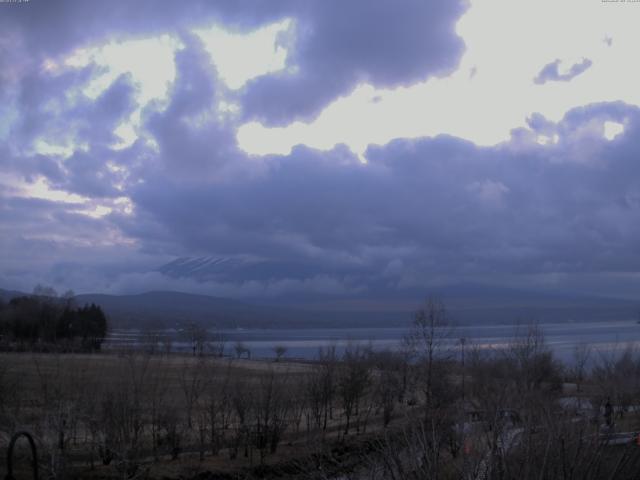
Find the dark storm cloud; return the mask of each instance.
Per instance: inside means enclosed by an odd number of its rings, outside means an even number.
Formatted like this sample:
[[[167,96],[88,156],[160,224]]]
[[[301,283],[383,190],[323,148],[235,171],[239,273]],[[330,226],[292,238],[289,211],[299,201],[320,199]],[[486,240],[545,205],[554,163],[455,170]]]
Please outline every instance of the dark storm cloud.
[[[16,102],[16,108],[21,112],[18,120],[10,131],[8,145],[1,149],[0,165],[4,170],[13,172],[30,182],[34,181],[40,176],[44,176],[54,188],[91,197],[112,197],[119,195],[114,185],[122,181],[122,173],[112,171],[108,165],[116,155],[108,146],[117,140],[114,130],[135,108],[134,89],[129,75],[122,75],[94,100],[78,94],[71,99],[67,97],[68,91],[86,84],[91,69],[84,69],[77,72],[55,75],[36,71],[24,77],[21,93]],[[54,144],[60,142],[80,146],[87,146],[88,150],[76,149],[70,157],[63,160],[62,155],[48,155],[33,152],[36,140],[44,140]]]
[[[558,71],[561,63],[561,59],[556,59],[555,61],[545,65],[535,78],[533,83],[540,84],[544,84],[550,81],[569,81],[583,73],[592,66],[592,60],[585,58],[580,62],[573,64],[568,72],[563,74]]]
[[[187,46],[176,54],[176,78],[169,93],[170,102],[167,108],[160,112],[156,111],[150,114],[146,122],[147,129],[157,142],[164,165],[171,174],[186,177],[194,175],[200,176],[207,172],[215,171],[238,155],[235,137],[235,125],[219,120],[216,105],[216,97],[217,79],[215,69],[208,54],[204,50],[200,42],[192,37],[183,37]]]
[[[13,56],[7,68],[18,69],[27,65],[35,66],[45,58],[58,56],[79,47],[119,38],[131,38],[163,33],[178,34],[195,26],[205,26],[219,20],[234,29],[246,30],[284,18],[295,19],[295,39],[288,46],[288,66],[297,72],[277,73],[256,79],[247,86],[243,100],[245,115],[249,118],[260,118],[269,123],[287,123],[298,117],[307,117],[316,113],[331,100],[350,91],[359,82],[368,82],[380,87],[406,85],[452,71],[457,64],[464,47],[462,40],[455,34],[454,25],[466,8],[466,2],[459,0],[403,0],[359,1],[317,0],[298,1],[276,0],[268,2],[257,0],[208,2],[201,0],[181,2],[137,0],[135,6],[122,0],[110,2],[88,2],[80,0],[50,1],[34,0],[20,5],[1,5],[0,27],[13,39]]]
[[[121,173],[112,171],[107,167],[106,162],[109,158],[109,151],[101,148],[95,148],[87,152],[77,151],[70,157],[63,162],[66,174],[62,180],[54,181],[50,178],[51,187],[92,198],[111,197],[117,197],[122,194],[115,186],[123,181]]]
[[[78,88],[88,82],[96,72],[93,66],[81,69],[65,71],[59,75],[55,75],[45,72],[38,68],[29,71],[22,75],[18,84],[15,102],[15,107],[19,113],[19,118],[16,126],[11,133],[12,140],[24,146],[30,144],[38,135],[56,135],[63,136],[68,130],[70,125],[65,122],[59,122],[61,111],[68,111],[70,108],[64,94],[71,89]]]
[[[34,1],[19,5],[1,4],[0,27],[17,45],[0,74],[0,81],[11,87],[0,94],[18,114],[6,142],[0,142],[0,170],[32,183],[43,175],[52,187],[108,203],[121,196],[131,199],[133,211],[118,210],[98,219],[80,213],[87,205],[23,198],[0,177],[0,211],[3,254],[1,279],[37,279],[33,272],[48,268],[50,280],[74,287],[119,291],[170,288],[222,294],[280,294],[292,291],[357,292],[420,286],[436,278],[500,278],[504,276],[622,274],[640,270],[640,180],[640,112],[624,104],[601,104],[572,110],[557,124],[536,113],[505,144],[483,148],[457,138],[444,136],[413,140],[400,139],[367,151],[368,164],[363,164],[343,145],[325,153],[299,145],[287,156],[249,157],[238,150],[235,138],[238,118],[220,116],[215,104],[228,93],[199,41],[186,32],[189,27],[206,25],[217,19],[244,30],[287,17],[294,18],[296,36],[289,45],[288,70],[251,80],[238,94],[242,102],[241,118],[258,118],[274,124],[310,116],[363,80],[381,87],[405,85],[453,70],[464,48],[453,28],[463,9],[461,2],[391,2],[284,1],[272,2],[163,2],[138,1],[134,10],[130,2]],[[96,99],[66,94],[82,87],[99,72],[94,66],[57,73],[41,70],[41,59],[120,36],[139,37],[168,32],[177,34],[186,47],[176,53],[176,81],[170,86],[167,106],[152,103],[143,110],[140,131],[156,145],[141,138],[122,150],[112,148],[115,127],[138,106],[131,77],[122,75]],[[189,279],[175,281],[152,269],[181,255],[210,255],[246,260],[258,271],[249,278],[223,276],[208,284]],[[28,146],[42,139],[69,140],[76,146],[72,155],[34,153]],[[617,121],[625,125],[625,133],[610,142],[603,138],[603,122]],[[538,81],[564,80],[555,61],[543,69]],[[558,142],[540,146],[535,136],[558,137]],[[576,76],[590,65],[576,64],[568,75]]]
[[[465,3],[461,1],[384,0],[375,2],[364,0],[345,2],[337,0],[313,0],[296,3],[297,11],[292,15],[296,20],[294,44],[289,46],[287,66],[295,72],[279,72],[256,78],[248,83],[243,101],[246,118],[256,118],[268,124],[287,124],[293,119],[308,118],[314,115],[330,101],[351,91],[358,83],[367,82],[378,87],[393,87],[423,81],[431,76],[449,73],[456,67],[464,48],[463,40],[455,34],[454,25],[464,11]]]
[[[267,2],[260,0],[223,0],[212,2],[205,0],[192,0],[187,3],[164,0],[137,0],[134,4],[125,0],[116,0],[109,2],[89,2],[82,0],[33,0],[20,4],[5,3],[1,6],[0,24],[7,36],[14,40],[13,51],[20,47],[33,56],[36,63],[44,58],[67,53],[73,49],[118,38],[130,38],[165,33],[175,33],[190,27],[218,21],[230,23],[240,29],[248,29],[281,18],[290,11],[289,5],[294,2],[276,0]],[[13,58],[12,65],[20,65]]]
[[[151,230],[147,235],[134,218],[115,219],[123,231],[154,244],[159,226],[165,233],[165,244],[176,251],[226,256],[244,254],[307,265],[315,263],[318,273],[332,268],[336,274],[365,285],[384,280],[389,285],[426,281],[434,275],[477,276],[507,274],[534,275],[555,273],[628,272],[640,268],[637,246],[640,240],[640,189],[637,160],[640,148],[633,140],[640,127],[638,110],[618,103],[574,110],[554,128],[561,136],[557,146],[538,146],[531,131],[515,132],[511,142],[485,149],[452,137],[417,140],[397,140],[386,146],[368,149],[369,164],[363,165],[343,146],[325,153],[298,146],[291,155],[264,159],[266,166],[258,175],[230,178],[214,184],[206,182],[185,184],[165,176],[151,176],[129,193]],[[628,121],[626,134],[610,143],[601,136],[603,121]],[[589,156],[580,156],[587,136],[591,142]],[[579,137],[571,136],[581,129],[587,129]]]

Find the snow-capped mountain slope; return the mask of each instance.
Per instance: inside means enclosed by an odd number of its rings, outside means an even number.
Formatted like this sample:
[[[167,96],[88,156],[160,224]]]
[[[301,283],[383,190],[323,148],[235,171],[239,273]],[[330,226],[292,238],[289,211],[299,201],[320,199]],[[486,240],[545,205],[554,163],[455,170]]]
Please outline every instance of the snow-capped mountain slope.
[[[303,264],[291,262],[241,257],[216,257],[207,256],[203,257],[181,257],[158,268],[159,273],[175,278],[189,278],[200,281],[239,282],[256,281],[261,282],[282,279],[302,279],[312,277],[322,272],[318,272],[316,268]]]
[[[166,275],[174,277],[189,277],[204,280],[221,275],[225,275],[251,263],[247,260],[239,258],[207,257],[181,257],[171,262],[159,267],[158,271]]]

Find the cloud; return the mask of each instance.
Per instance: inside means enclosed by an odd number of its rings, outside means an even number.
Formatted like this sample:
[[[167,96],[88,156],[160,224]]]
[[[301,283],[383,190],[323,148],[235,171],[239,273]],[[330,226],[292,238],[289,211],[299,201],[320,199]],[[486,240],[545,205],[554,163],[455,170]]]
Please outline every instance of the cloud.
[[[205,0],[192,0],[188,4],[164,1],[160,9],[156,0],[139,0],[133,9],[126,0],[116,0],[107,4],[88,4],[81,0],[64,0],[53,3],[45,0],[33,0],[20,5],[3,5],[1,19],[3,30],[11,33],[15,48],[18,44],[33,55],[33,60],[37,63],[48,57],[55,57],[87,44],[109,41],[115,37],[128,38],[178,32],[194,25],[205,25],[217,21],[233,25],[240,30],[247,30],[283,17],[292,2],[275,0],[266,4],[259,0],[247,0],[241,4],[232,0],[223,0],[214,4]],[[11,65],[22,65],[13,60]]]
[[[563,64],[562,60],[558,59],[544,66],[535,78],[534,83],[542,85],[550,81],[562,81],[566,82],[570,81],[574,78],[583,73],[591,67],[593,63],[590,59],[584,58],[579,62],[572,64],[565,72],[561,72],[561,67]]]
[[[509,188],[501,182],[488,179],[480,181],[475,181],[468,186],[469,190],[475,193],[478,197],[478,199],[488,205],[495,206],[502,205],[504,200],[505,195],[509,192]]]
[[[316,115],[286,119],[286,105],[274,99],[296,102],[295,90],[285,90],[265,100],[283,107],[281,123],[255,117],[239,128],[238,139],[242,149],[256,155],[288,153],[293,146],[301,143],[325,151],[342,142],[362,156],[369,144],[385,144],[396,138],[418,138],[445,134],[467,139],[479,145],[489,146],[510,140],[510,130],[526,126],[527,118],[537,112],[557,124],[571,109],[596,103],[620,101],[640,107],[637,85],[640,81],[640,72],[629,59],[634,58],[633,46],[639,42],[640,34],[636,26],[640,17],[640,9],[609,8],[601,3],[567,0],[560,5],[552,0],[541,0],[537,2],[514,1],[506,2],[472,1],[455,24],[455,31],[465,46],[455,68],[442,75],[433,75],[399,86],[384,87],[380,82],[366,80],[325,104]],[[563,61],[548,65],[544,83],[534,83],[542,67],[557,58]],[[270,76],[255,78],[254,83],[271,82]],[[294,76],[281,73],[282,81],[293,81]],[[554,71],[559,80],[572,77],[571,81],[551,81]],[[602,40],[607,37],[616,39],[610,46]],[[575,21],[575,11],[580,11],[580,21]],[[571,34],[567,34],[567,24],[572,25]],[[544,35],[540,35],[540,25],[544,25]],[[507,23],[496,18],[510,18]]]
[[[298,146],[290,155],[268,157],[258,175],[228,178],[222,182],[183,183],[164,177],[149,177],[129,193],[150,230],[141,229],[136,217],[122,220],[118,227],[127,235],[149,244],[159,241],[158,228],[165,232],[164,245],[177,254],[192,253],[221,256],[250,255],[275,261],[272,273],[286,278],[291,270],[277,267],[285,262],[301,265],[321,273],[328,270],[359,285],[392,287],[406,275],[426,282],[434,276],[530,275],[603,271],[632,271],[640,267],[632,246],[640,234],[636,226],[639,192],[633,180],[637,166],[632,159],[638,148],[631,138],[638,127],[638,109],[614,104],[596,106],[571,113],[553,128],[562,134],[557,145],[547,146],[515,136],[513,141],[496,147],[481,148],[452,137],[416,140],[397,140],[386,146],[368,149],[369,164],[363,164],[343,146],[325,153]],[[615,118],[630,125],[612,145],[600,133],[588,129],[579,137],[570,133],[605,118]],[[596,162],[575,162],[574,157],[584,143],[587,134],[599,152]],[[389,264],[403,265],[403,272],[389,280]]]
[[[232,161],[237,154],[234,124],[219,117],[219,103],[222,99],[217,92],[218,82],[215,69],[209,56],[205,51],[200,41],[192,37],[187,37],[187,47],[176,53],[176,78],[170,92],[170,101],[167,107],[160,111],[152,111],[145,120],[145,127],[155,140],[159,149],[164,167],[173,174],[188,177],[193,175],[200,176],[208,172],[217,172],[224,164]]]
[[[247,86],[242,100],[245,118],[257,120],[269,125],[280,125],[301,119],[310,119],[335,98],[348,94],[360,83],[367,83],[383,88],[403,86],[450,73],[457,65],[464,48],[463,42],[455,33],[454,25],[465,10],[465,3],[457,0],[448,2],[409,0],[398,3],[392,0],[377,1],[373,4],[365,0],[342,2],[335,0],[313,0],[296,3],[297,9],[289,14],[295,19],[295,32],[288,44],[287,69],[251,80]]]
[[[287,19],[293,20],[289,34],[280,37],[287,50],[287,68],[283,71],[261,76],[246,87],[243,97],[246,118],[260,118],[272,123],[281,123],[297,117],[309,117],[333,99],[348,92],[360,82],[368,82],[383,87],[405,85],[449,72],[456,66],[464,46],[454,30],[454,25],[467,6],[462,0],[448,2],[407,0],[401,3],[385,0],[373,4],[365,1],[347,2],[316,0],[299,1],[275,0],[267,3],[255,0],[242,2],[224,1],[214,3],[198,0],[186,4],[163,2],[160,9],[155,1],[139,0],[133,10],[127,2],[120,0],[101,5],[90,5],[78,0],[68,0],[54,3],[35,0],[23,5],[3,6],[3,17],[0,24],[11,44],[3,75],[15,79],[21,70],[35,67],[49,59],[57,59],[81,46],[89,46],[117,39],[122,40],[166,34],[177,36],[192,28],[205,29],[215,24],[228,25],[238,32],[244,32]],[[237,58],[239,62],[251,63],[250,59]]]
[[[523,108],[526,90],[501,91],[513,79],[536,90],[530,79],[549,58],[570,58],[564,51],[552,56],[547,48],[529,63],[526,54],[514,70],[506,73],[503,52],[491,58],[492,44],[471,45],[473,18],[455,26],[466,8],[462,3],[407,1],[404,9],[395,2],[280,1],[243,3],[233,2],[170,4],[160,10],[155,2],[140,1],[133,15],[124,2],[91,6],[71,0],[54,6],[31,0],[21,9],[0,5],[9,14],[0,21],[21,54],[4,58],[0,144],[1,281],[11,285],[50,283],[79,290],[123,292],[164,287],[233,296],[276,296],[296,292],[360,295],[424,287],[435,281],[475,280],[530,284],[555,281],[594,286],[593,277],[633,279],[640,266],[636,245],[640,239],[638,170],[640,114],[635,104],[584,92],[551,112],[544,101],[538,109]],[[220,23],[231,31],[244,32],[276,22],[289,26],[275,42],[287,53],[285,66],[229,88],[216,69],[215,55],[193,31]],[[152,39],[159,34],[171,37],[161,63],[167,67],[167,94],[141,95],[144,81],[96,60],[63,68],[64,59],[78,47],[99,49],[115,40]],[[256,118],[271,126],[313,116],[339,97],[312,125],[298,125],[287,147],[276,153],[249,154],[239,149],[237,135],[241,123]],[[158,267],[182,255],[252,259],[247,269],[220,272],[208,278],[186,278],[158,272]],[[583,62],[563,73],[555,61],[542,76],[545,90],[568,87],[562,76],[578,74]],[[584,82],[607,65],[605,54],[594,58],[592,70],[574,83]],[[333,132],[317,143],[306,132],[324,126]],[[117,133],[124,123],[134,130],[129,141],[123,143]],[[525,34],[513,37],[529,49],[533,37]],[[282,132],[264,127],[265,138],[272,139]],[[353,112],[375,119],[365,126]],[[491,142],[478,141],[486,126]],[[107,74],[105,84],[88,88]],[[415,90],[426,95],[416,103]],[[470,93],[457,97],[469,85]]]
[[[551,275],[574,279],[581,275],[631,273],[640,268],[635,246],[640,240],[640,191],[636,184],[639,148],[634,140],[640,128],[640,111],[624,104],[603,104],[574,110],[558,124],[536,117],[531,124],[560,136],[557,143],[543,146],[536,142],[535,131],[515,131],[511,141],[494,147],[481,147],[454,137],[441,136],[433,139],[396,140],[385,146],[369,147],[366,165],[342,145],[326,153],[299,145],[288,155],[263,157],[260,161],[241,155],[234,156],[235,170],[226,176],[194,176],[187,180],[153,167],[166,153],[161,142],[159,152],[143,150],[133,174],[143,181],[128,181],[124,192],[135,206],[132,214],[114,212],[97,220],[70,213],[73,205],[17,199],[10,195],[4,200],[3,224],[8,225],[6,251],[16,252],[14,266],[21,261],[16,246],[24,239],[52,244],[40,252],[60,280],[66,278],[69,287],[79,289],[73,282],[121,292],[144,284],[235,295],[280,295],[289,292],[379,292],[424,286],[436,279],[502,279],[514,277],[532,282]],[[213,279],[175,278],[150,271],[170,259],[183,255],[260,258],[262,270],[244,274],[223,274]],[[116,245],[133,258],[144,258],[144,267],[132,272],[121,268],[106,276],[101,268],[78,270],[74,245],[84,248],[88,264],[92,264],[90,243],[102,241],[105,250],[104,265],[116,257]],[[605,121],[624,123],[626,128],[612,143],[602,135]],[[185,99],[175,111],[198,115],[199,108]],[[575,161],[588,139],[593,156],[587,161]],[[92,278],[79,283],[84,274]],[[54,269],[63,262],[68,267]]]
[[[271,281],[246,280],[241,282],[217,281],[198,281],[188,278],[174,278],[158,272],[143,272],[120,275],[113,283],[101,287],[101,291],[116,294],[142,293],[154,290],[167,291],[179,291],[224,297],[259,298],[259,299],[303,293],[307,294],[340,295],[357,293],[359,290],[344,283],[341,279],[326,275],[318,275],[303,279],[283,278]]]

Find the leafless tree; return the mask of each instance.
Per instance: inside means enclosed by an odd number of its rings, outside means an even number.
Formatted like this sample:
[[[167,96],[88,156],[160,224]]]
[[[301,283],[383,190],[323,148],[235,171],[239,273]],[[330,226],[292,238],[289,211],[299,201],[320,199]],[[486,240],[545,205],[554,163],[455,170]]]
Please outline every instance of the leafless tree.
[[[47,358],[46,366],[36,354],[32,358],[38,377],[39,393],[38,397],[40,401],[38,407],[42,414],[41,437],[45,455],[49,457],[49,474],[55,478],[61,478],[65,475],[68,445],[72,440],[79,417],[83,388],[85,384],[86,371],[81,364],[62,363],[61,355],[57,354]]]
[[[183,394],[185,412],[187,421],[187,425],[189,429],[193,428],[193,415],[199,399],[206,387],[207,363],[206,358],[199,358],[194,360],[185,358],[181,366],[179,377],[180,388]]]
[[[161,342],[164,354],[167,355],[171,354],[173,345],[173,339],[170,333],[166,332],[161,338]]]
[[[410,333],[405,339],[405,343],[417,358],[418,362],[424,367],[422,380],[427,411],[433,406],[434,396],[434,385],[436,364],[449,356],[447,340],[452,339],[453,325],[447,314],[445,306],[441,300],[429,297],[425,302],[424,306],[416,311]]]
[[[287,417],[291,402],[288,392],[289,386],[288,375],[282,373],[278,374],[271,369],[265,374],[261,375],[257,387],[253,410],[254,422],[253,426],[256,446],[260,453],[262,463],[267,452],[275,453],[285,430],[287,426]]]
[[[186,340],[190,345],[191,350],[194,356],[202,356],[204,352],[208,339],[208,334],[207,330],[203,327],[195,323],[190,323],[185,329],[183,333]]]
[[[346,419],[344,430],[345,435],[349,433],[353,414],[358,415],[361,402],[370,383],[370,367],[366,353],[357,345],[352,344],[347,346],[344,353],[338,379],[338,389],[342,402],[343,411]]]
[[[169,378],[168,374],[169,370],[166,360],[159,358],[154,365],[153,371],[150,374],[145,389],[145,405],[147,406],[148,424],[150,429],[152,453],[155,461],[159,460],[159,446],[162,427],[161,424],[163,415],[168,402]]]
[[[616,349],[610,352],[600,352],[599,358],[595,360],[592,372],[592,380],[597,390],[593,399],[595,404],[602,405],[607,401],[611,402],[615,411],[619,416],[623,416],[625,411],[632,405],[640,402],[640,355],[633,345],[629,345],[620,351]]]
[[[251,352],[250,350],[243,342],[239,341],[235,343],[234,348],[235,353],[237,358],[239,359],[244,355],[246,355],[249,360],[251,356]]]
[[[333,403],[337,388],[337,370],[338,362],[335,345],[331,345],[325,348],[321,347],[318,352],[318,357],[319,371],[320,399],[322,406],[322,427],[323,431],[327,431],[328,421],[333,418]]]
[[[140,345],[143,351],[148,354],[153,355],[157,352],[162,342],[163,336],[160,332],[154,329],[146,329],[141,333],[140,340]]]
[[[236,379],[231,386],[230,398],[234,413],[234,437],[229,451],[231,460],[237,457],[240,447],[244,446],[244,453],[247,458],[249,456],[250,440],[250,429],[249,422],[252,411],[254,407],[254,399],[251,389],[253,386],[249,385],[245,379]]]
[[[278,362],[283,358],[287,351],[287,347],[283,345],[276,345],[273,349],[275,356],[276,356],[275,361]]]
[[[144,428],[146,423],[144,398],[147,375],[149,371],[149,355],[142,355],[131,354],[119,357],[120,369],[119,374],[110,385],[105,388],[99,407],[99,426],[101,433],[101,456],[105,464],[114,462],[116,469],[123,478],[131,478],[141,473],[139,457],[141,451]]]
[[[375,370],[372,376],[374,401],[377,408],[382,411],[382,417],[383,425],[386,429],[391,421],[393,413],[399,400],[403,395],[403,377],[405,370],[404,360],[401,354],[389,351],[379,352],[372,356],[372,363]]]
[[[582,383],[583,383],[586,372],[587,366],[591,356],[592,350],[591,346],[585,342],[581,342],[574,347],[573,352],[573,364],[570,370],[572,374],[573,378],[576,383],[577,391],[580,392]]]
[[[216,362],[210,362],[208,366],[205,389],[202,398],[204,417],[209,435],[209,447],[212,455],[217,455],[224,442],[224,433],[228,426],[230,421],[231,409],[231,384],[232,374],[230,362],[222,366]]]
[[[175,407],[167,404],[161,406],[159,418],[159,425],[164,435],[159,440],[159,444],[166,447],[171,456],[172,460],[176,460],[182,451],[184,434],[183,427],[183,421]]]
[[[211,348],[213,355],[217,357],[223,357],[225,353],[226,344],[227,340],[224,334],[220,330],[216,330],[211,334],[209,344]]]

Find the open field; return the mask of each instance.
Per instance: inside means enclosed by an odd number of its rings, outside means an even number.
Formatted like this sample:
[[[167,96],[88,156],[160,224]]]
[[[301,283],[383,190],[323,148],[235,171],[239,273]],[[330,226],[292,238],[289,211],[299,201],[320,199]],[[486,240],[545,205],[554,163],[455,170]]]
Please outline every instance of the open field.
[[[128,476],[131,463],[152,478],[190,476],[209,470],[231,474],[260,465],[286,463],[291,470],[293,459],[305,458],[316,452],[320,444],[329,446],[345,436],[344,414],[336,399],[316,399],[327,403],[315,406],[315,419],[305,409],[305,389],[321,367],[312,363],[261,361],[180,355],[151,355],[131,352],[88,354],[0,353],[2,389],[0,449],[5,452],[11,431],[27,430],[36,436],[41,457],[55,457],[64,452],[65,465],[48,465],[54,476],[63,470],[81,472],[84,477]],[[377,429],[371,403],[364,412],[349,413],[352,424],[347,434],[364,434],[367,427]],[[326,395],[338,397],[336,383]],[[332,370],[338,361],[331,358]]]
[[[206,356],[153,354],[133,351],[86,354],[0,353],[0,473],[6,468],[4,454],[11,434],[24,429],[35,436],[43,478],[255,479],[260,478],[320,479],[414,479],[433,478],[566,479],[633,478],[640,465],[640,449],[637,444],[640,421],[640,353],[631,349],[598,359],[591,370],[585,368],[589,350],[577,351],[571,368],[557,362],[534,326],[510,346],[498,350],[468,349],[463,363],[446,348],[447,343],[426,324],[410,351],[376,352],[353,344],[340,356],[328,348],[310,362],[235,359]],[[20,448],[19,474],[30,479],[24,448]]]

